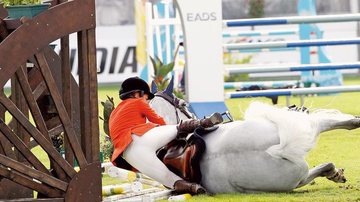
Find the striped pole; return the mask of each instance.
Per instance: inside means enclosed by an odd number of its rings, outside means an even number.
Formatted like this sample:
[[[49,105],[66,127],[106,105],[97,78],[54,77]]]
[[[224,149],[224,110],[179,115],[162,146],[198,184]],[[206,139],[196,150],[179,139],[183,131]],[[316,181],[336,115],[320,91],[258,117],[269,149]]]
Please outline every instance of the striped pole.
[[[130,202],[138,201],[142,201],[142,197],[146,195],[156,193],[165,191],[163,190],[165,189],[155,188],[148,188],[150,189],[145,189],[141,191],[137,192],[132,192],[124,194],[114,195],[102,198],[104,202],[117,201],[132,201]],[[135,199],[139,199],[140,200],[135,200]]]
[[[272,25],[291,24],[312,23],[323,23],[338,22],[355,21],[359,21],[360,19],[360,14],[347,14],[343,15],[329,15],[307,16],[301,16],[285,17],[269,18],[247,19],[223,20],[223,26],[226,27],[234,27],[247,26],[268,25]]]
[[[132,192],[138,192],[142,191],[143,187],[143,185],[139,182],[134,182],[132,183],[126,183],[118,185],[114,185],[104,186],[102,189],[102,195],[104,196],[108,196],[112,195],[121,194]]]
[[[312,94],[325,93],[330,93],[351,92],[360,92],[360,85],[354,85],[350,86],[333,86],[327,87],[305,88],[289,89],[267,90],[246,91],[236,92],[232,92],[226,93],[226,98],[241,98],[254,97],[275,96],[281,96],[302,95]]]
[[[275,48],[292,48],[299,47],[320,46],[328,46],[341,45],[360,44],[360,39],[358,36],[357,38],[345,39],[325,40],[321,39],[315,40],[304,40],[294,41],[272,42],[250,43],[241,43],[223,44],[224,50],[229,52],[247,49],[254,49]]]
[[[156,187],[162,187],[162,184],[145,175],[141,173],[138,173],[113,166],[108,169],[108,174],[109,176],[114,178],[118,178],[125,181],[129,181],[132,182],[137,181],[143,184]]]
[[[287,86],[293,86],[298,84],[300,82],[296,80],[284,80],[282,81],[263,81],[245,82],[227,82],[224,84],[224,88],[226,89],[237,88],[245,88],[256,85],[256,86],[268,88],[277,88]]]
[[[225,71],[230,74],[252,73],[263,73],[272,72],[270,73],[277,72],[291,72],[302,71],[323,70],[331,70],[352,69],[359,69],[360,67],[360,63],[324,63],[320,64],[316,64],[288,66],[281,66],[249,67],[244,67],[244,65],[240,65],[243,67],[238,67],[234,68],[233,66],[237,66],[235,65],[225,65]]]
[[[168,201],[184,201],[191,198],[193,196],[187,193],[185,194],[183,194],[174,196],[170,196],[168,199]]]
[[[295,35],[299,33],[297,30],[293,30],[287,29],[289,30],[260,30],[248,32],[240,31],[224,31],[222,35],[223,35],[223,38],[236,37],[241,37],[260,36],[267,36],[288,35]]]

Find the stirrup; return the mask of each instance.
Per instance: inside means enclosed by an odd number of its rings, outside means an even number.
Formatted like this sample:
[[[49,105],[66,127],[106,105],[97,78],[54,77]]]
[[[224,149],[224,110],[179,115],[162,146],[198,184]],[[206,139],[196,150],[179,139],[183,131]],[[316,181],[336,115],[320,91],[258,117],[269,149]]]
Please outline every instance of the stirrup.
[[[217,113],[213,113],[209,118],[212,124],[214,124],[214,125],[222,123],[223,121],[222,115],[220,113],[216,112]]]
[[[205,128],[211,127],[215,125],[219,124],[223,122],[223,119],[221,114],[216,112],[217,113],[214,113],[208,117],[204,118],[205,119],[200,120],[200,125]]]

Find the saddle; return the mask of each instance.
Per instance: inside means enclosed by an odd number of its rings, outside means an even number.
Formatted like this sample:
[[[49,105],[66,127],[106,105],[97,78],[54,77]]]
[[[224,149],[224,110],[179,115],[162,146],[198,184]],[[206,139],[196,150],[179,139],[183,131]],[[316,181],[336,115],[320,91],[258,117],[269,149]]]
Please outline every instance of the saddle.
[[[177,138],[172,141],[162,148],[157,151],[157,155],[160,160],[173,172],[180,177],[190,182],[200,183],[202,176],[200,168],[200,161],[206,148],[206,144],[202,137],[202,136],[215,130],[219,127],[215,126],[210,128],[206,128],[198,127],[190,137],[186,138]]]

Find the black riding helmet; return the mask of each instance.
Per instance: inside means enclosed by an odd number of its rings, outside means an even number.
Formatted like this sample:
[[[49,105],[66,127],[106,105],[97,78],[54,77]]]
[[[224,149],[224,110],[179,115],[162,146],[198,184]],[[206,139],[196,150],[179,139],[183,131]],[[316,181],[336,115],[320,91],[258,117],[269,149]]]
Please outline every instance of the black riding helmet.
[[[154,94],[150,92],[150,90],[149,86],[145,81],[138,77],[131,77],[127,79],[121,84],[120,92],[119,90],[120,99],[123,100],[128,98],[132,93],[137,91],[141,91],[145,94],[147,94],[149,99],[150,99],[154,98]]]

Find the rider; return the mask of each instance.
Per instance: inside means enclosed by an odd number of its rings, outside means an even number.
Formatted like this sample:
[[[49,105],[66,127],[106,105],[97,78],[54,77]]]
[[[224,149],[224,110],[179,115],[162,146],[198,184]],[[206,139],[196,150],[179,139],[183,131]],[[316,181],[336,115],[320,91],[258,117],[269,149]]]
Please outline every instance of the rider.
[[[119,93],[122,101],[114,110],[111,114],[109,122],[110,136],[114,145],[114,150],[111,161],[115,164],[117,158],[123,157],[128,163],[143,173],[151,177],[170,188],[174,188],[177,192],[182,193],[189,192],[194,194],[205,193],[206,191],[201,185],[194,183],[187,182],[169,170],[156,156],[156,151],[160,148],[164,146],[176,137],[178,133],[191,132],[198,126],[207,127],[211,127],[223,121],[220,113],[215,113],[208,118],[200,120],[189,120],[183,121],[178,125],[165,125],[165,120],[156,113],[146,101],[155,97],[150,91],[148,84],[143,80],[137,77],[132,77],[125,80],[122,84]]]

